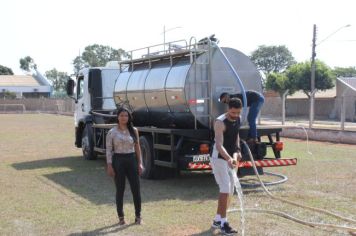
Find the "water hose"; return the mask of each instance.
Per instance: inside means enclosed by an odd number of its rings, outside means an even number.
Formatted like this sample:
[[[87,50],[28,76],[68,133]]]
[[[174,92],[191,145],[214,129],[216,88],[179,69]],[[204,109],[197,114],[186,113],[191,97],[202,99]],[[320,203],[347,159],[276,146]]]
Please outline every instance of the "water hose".
[[[326,210],[307,206],[300,204],[272,195],[266,187],[260,177],[257,170],[252,154],[248,146],[245,141],[242,141],[248,151],[249,157],[251,161],[254,171],[263,189],[267,194],[270,198],[296,206],[304,208],[313,211],[325,214],[355,224],[356,220],[355,220],[341,216]],[[307,225],[313,227],[324,227],[336,229],[348,230],[350,234],[355,234],[352,232],[356,232],[356,228],[351,227],[328,224],[309,222],[298,219],[294,217],[283,212],[278,211],[266,210],[251,208],[245,210],[255,212],[272,214],[289,219],[301,224]],[[237,210],[233,209],[228,211],[229,213]]]
[[[274,176],[279,178],[280,180],[275,181],[271,182],[264,182],[265,187],[266,186],[269,186],[281,184],[287,181],[288,179],[288,177],[282,174],[280,174],[269,172],[264,172],[265,175]],[[309,142],[309,138],[308,134],[306,130],[303,126],[302,126],[297,125],[292,127],[302,128],[304,132],[306,137],[306,139],[307,153],[313,157],[313,164],[315,164],[315,159],[312,152],[310,151]],[[241,186],[247,188],[255,188],[260,187],[260,184],[246,184],[242,183]],[[316,165],[312,165],[314,166],[315,177],[317,172],[316,168]],[[315,180],[315,183],[318,184],[318,181],[316,176]]]
[[[243,210],[247,212],[263,213],[276,215],[290,220],[294,221],[298,223],[312,227],[317,227],[315,226],[323,227],[327,227],[336,229],[347,230],[352,231],[349,233],[356,232],[356,228],[349,227],[347,226],[343,226],[328,224],[318,223],[310,222],[302,220],[290,215],[280,211],[270,210],[261,209],[253,208],[247,208]],[[230,209],[232,210],[228,210],[228,212],[232,212],[241,211],[240,209]]]
[[[247,102],[246,91],[241,79],[233,66],[226,55],[225,55],[224,51],[220,48],[216,42],[212,41],[209,41],[213,44],[212,45],[216,47],[227,63],[237,80],[237,82],[241,90],[242,99],[243,107],[242,123],[246,123],[245,122],[247,119]]]
[[[279,180],[271,182],[264,182],[265,187],[266,186],[269,186],[281,184],[287,181],[288,179],[288,177],[286,175],[280,174],[264,171],[264,175],[274,176],[280,178]],[[260,187],[260,183],[252,184],[241,183],[241,186],[245,188],[255,188]]]

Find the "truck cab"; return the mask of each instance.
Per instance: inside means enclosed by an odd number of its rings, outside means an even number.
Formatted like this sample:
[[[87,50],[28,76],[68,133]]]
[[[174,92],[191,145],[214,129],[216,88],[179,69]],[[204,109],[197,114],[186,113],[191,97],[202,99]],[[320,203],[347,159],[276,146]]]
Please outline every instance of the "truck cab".
[[[113,98],[113,90],[116,78],[119,76],[120,70],[114,67],[99,67],[97,68],[85,68],[79,71],[75,79],[70,79],[67,84],[67,93],[75,102],[74,120],[75,130],[75,146],[83,149],[83,155],[85,159],[96,159],[97,154],[94,150],[93,130],[92,128],[93,122],[107,123],[113,119],[103,119],[99,121],[98,118],[93,116],[93,111],[97,111],[106,113],[109,115],[114,113],[116,108]]]

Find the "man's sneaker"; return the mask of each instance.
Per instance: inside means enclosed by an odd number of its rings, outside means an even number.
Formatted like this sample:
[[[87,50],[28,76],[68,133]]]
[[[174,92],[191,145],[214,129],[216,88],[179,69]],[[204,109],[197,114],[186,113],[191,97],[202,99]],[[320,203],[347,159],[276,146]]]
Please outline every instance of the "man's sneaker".
[[[220,229],[221,227],[221,221],[217,221],[213,220],[213,222],[212,227],[216,229]]]
[[[224,235],[233,235],[238,233],[237,230],[236,230],[231,227],[230,226],[228,222],[225,222],[223,226],[221,228],[221,233]]]

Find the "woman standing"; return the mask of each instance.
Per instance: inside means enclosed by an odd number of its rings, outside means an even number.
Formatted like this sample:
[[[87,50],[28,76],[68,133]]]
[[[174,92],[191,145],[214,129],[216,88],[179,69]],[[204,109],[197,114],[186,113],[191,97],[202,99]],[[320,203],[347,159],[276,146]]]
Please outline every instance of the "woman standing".
[[[135,209],[135,224],[141,224],[141,201],[139,177],[141,174],[143,169],[141,159],[141,154],[138,131],[135,127],[133,127],[131,114],[127,108],[119,108],[117,115],[117,126],[113,127],[108,133],[106,137],[106,149],[107,169],[108,175],[114,178],[116,187],[116,200],[117,210],[120,226],[125,224],[123,208],[123,199],[125,187],[125,178],[127,177],[130,185],[133,197]]]

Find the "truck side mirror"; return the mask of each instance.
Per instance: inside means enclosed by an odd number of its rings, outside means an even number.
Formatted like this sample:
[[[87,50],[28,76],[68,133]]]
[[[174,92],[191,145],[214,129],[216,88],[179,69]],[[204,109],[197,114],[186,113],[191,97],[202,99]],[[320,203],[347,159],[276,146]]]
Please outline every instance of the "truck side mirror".
[[[68,96],[71,97],[74,95],[74,91],[75,81],[72,79],[68,79],[66,86],[66,91]]]

